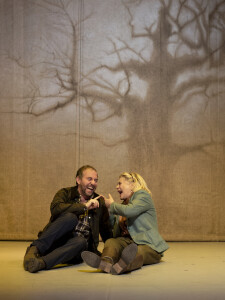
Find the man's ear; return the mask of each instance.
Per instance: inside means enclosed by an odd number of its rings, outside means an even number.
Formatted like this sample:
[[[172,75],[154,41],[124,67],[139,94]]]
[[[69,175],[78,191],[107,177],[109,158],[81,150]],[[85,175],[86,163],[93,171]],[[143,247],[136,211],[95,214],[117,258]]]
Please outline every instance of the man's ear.
[[[81,182],[81,180],[79,176],[77,176],[76,179],[76,183],[79,185]]]

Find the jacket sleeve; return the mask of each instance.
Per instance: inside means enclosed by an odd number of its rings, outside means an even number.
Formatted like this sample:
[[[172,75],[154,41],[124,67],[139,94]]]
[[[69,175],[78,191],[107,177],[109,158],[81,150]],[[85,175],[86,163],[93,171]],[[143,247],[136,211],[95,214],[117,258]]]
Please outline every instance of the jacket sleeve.
[[[87,209],[85,205],[80,203],[71,203],[70,200],[70,192],[69,190],[64,188],[64,189],[59,190],[54,197],[50,207],[51,214],[53,218],[54,219],[60,215],[61,214],[70,212],[75,214],[78,215],[83,214]]]
[[[153,209],[154,211],[154,207],[152,204],[151,196],[146,192],[139,192],[131,198],[131,201],[126,205],[121,204],[113,202],[110,206],[110,215],[112,212],[112,214],[124,216],[128,218],[136,217],[148,210]]]

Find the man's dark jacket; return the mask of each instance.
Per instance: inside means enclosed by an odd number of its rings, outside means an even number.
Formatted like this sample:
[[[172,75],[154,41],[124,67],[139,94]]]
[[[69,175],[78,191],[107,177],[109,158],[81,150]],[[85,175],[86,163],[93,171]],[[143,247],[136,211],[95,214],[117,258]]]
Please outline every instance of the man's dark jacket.
[[[40,236],[42,232],[46,230],[50,224],[60,216],[60,215],[68,213],[75,213],[79,218],[79,215],[84,214],[87,209],[85,205],[79,202],[80,197],[77,186],[72,187],[64,188],[58,191],[54,197],[50,207],[51,215],[50,221],[39,235]],[[99,203],[99,208],[89,210],[88,213],[89,220],[91,231],[91,236],[89,244],[90,250],[98,253],[97,249],[99,242],[99,233],[104,243],[107,239],[112,237],[112,231],[109,219],[109,215],[108,210],[103,199],[100,198],[98,199]],[[99,195],[94,192],[93,198],[97,197]]]

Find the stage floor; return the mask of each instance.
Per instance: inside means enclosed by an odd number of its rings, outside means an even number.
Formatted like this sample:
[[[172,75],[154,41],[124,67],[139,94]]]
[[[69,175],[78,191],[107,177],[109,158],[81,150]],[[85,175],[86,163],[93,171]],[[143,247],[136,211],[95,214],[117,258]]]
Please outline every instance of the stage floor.
[[[24,271],[23,266],[23,257],[29,242],[0,241],[0,260],[1,264],[0,273],[0,293],[1,299],[19,299],[23,300],[28,299],[48,300],[87,299],[128,300],[137,299],[144,300],[171,299],[188,300],[205,299],[214,300],[225,299],[225,242],[169,242],[170,249],[165,254],[161,263],[156,265],[146,266],[130,273],[117,276],[100,272],[99,270],[92,269],[83,263],[75,266],[63,267],[46,271],[41,271],[34,274]],[[102,249],[102,243],[99,248]]]

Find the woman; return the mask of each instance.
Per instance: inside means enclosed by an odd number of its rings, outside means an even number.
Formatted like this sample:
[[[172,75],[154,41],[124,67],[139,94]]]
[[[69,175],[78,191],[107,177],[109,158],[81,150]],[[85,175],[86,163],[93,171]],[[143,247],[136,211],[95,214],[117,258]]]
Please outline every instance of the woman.
[[[106,205],[109,209],[110,214],[114,224],[113,233],[114,238],[108,239],[105,243],[103,251],[100,257],[93,253],[86,251],[82,252],[82,258],[89,266],[100,269],[105,272],[115,274],[119,274],[137,269],[143,265],[159,263],[163,254],[163,252],[169,248],[167,244],[159,234],[158,229],[156,211],[151,197],[151,193],[144,179],[138,173],[126,173],[121,174],[116,188],[120,195],[120,199],[123,200],[122,204],[115,203],[111,195],[109,193],[109,198],[105,200]]]

